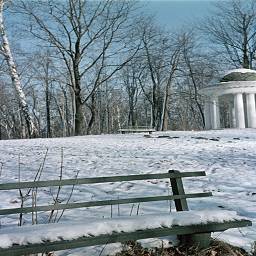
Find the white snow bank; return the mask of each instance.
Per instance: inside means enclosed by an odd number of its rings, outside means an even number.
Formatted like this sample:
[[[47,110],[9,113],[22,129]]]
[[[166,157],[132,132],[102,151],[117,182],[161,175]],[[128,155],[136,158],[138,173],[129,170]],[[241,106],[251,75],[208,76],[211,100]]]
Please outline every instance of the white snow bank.
[[[234,211],[220,210],[212,210],[210,211],[201,211],[175,212],[169,214],[140,216],[132,217],[124,217],[109,219],[100,219],[90,218],[81,223],[82,222],[73,222],[54,224],[45,224],[2,229],[0,233],[0,248],[7,248],[14,244],[25,245],[29,243],[42,243],[47,240],[48,241],[69,240],[78,238],[84,236],[94,236],[108,234],[115,232],[130,232],[143,229],[150,229],[162,227],[170,227],[178,225],[183,226],[199,224],[204,224],[212,222],[221,222],[242,219]]]
[[[224,76],[228,75],[232,73],[256,73],[256,71],[251,69],[239,68],[241,69],[235,69],[227,71],[224,75]]]

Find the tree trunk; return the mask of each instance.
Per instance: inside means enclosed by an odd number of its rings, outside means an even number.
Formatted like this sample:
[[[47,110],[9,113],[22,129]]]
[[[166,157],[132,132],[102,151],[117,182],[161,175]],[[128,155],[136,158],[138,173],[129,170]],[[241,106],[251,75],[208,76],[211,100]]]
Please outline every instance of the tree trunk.
[[[90,109],[91,111],[91,116],[90,120],[88,124],[87,131],[87,135],[91,134],[91,131],[95,120],[96,114],[96,100],[95,98],[96,96],[94,92],[91,97],[91,101],[92,100]]]
[[[66,100],[64,95],[62,93],[61,96],[61,101],[62,117],[62,136],[65,137],[67,136],[67,121],[66,112],[67,114],[66,107]]]
[[[135,127],[136,123],[135,119],[134,106],[134,101],[133,99],[134,95],[132,95],[129,102],[129,109],[128,122],[128,126],[130,126]]]
[[[32,118],[29,112],[29,111],[25,95],[22,88],[19,76],[17,70],[11,51],[9,44],[9,43],[5,30],[3,16],[4,1],[0,0],[0,31],[2,39],[2,45],[1,50],[7,62],[9,69],[13,85],[14,85],[19,101],[20,106],[25,119],[29,137],[33,137],[37,134],[37,130],[32,120]]]
[[[120,109],[118,105],[117,106],[117,121],[119,131],[121,128],[120,115]]]
[[[156,108],[157,104],[156,93],[156,85],[153,85],[152,92],[152,96],[151,111],[151,125],[150,123],[151,128],[156,128]]]
[[[72,59],[73,71],[74,78],[73,80],[73,84],[75,95],[75,136],[82,135],[84,134],[84,126],[85,122],[83,112],[83,104],[81,96],[81,76],[79,68],[79,64],[81,60],[80,47],[80,39],[78,38],[75,44],[75,53],[73,61]]]
[[[162,113],[161,120],[160,130],[162,131],[166,131],[168,128],[168,108],[167,108],[169,100],[169,89],[167,84],[164,98]]]
[[[247,32],[245,29],[244,33],[244,37],[243,48],[243,68],[249,69],[250,67],[249,62],[248,51],[247,47],[248,41],[247,36]]]
[[[79,92],[79,94],[75,94],[75,136],[83,135],[84,130],[83,129],[84,124],[83,107],[82,100],[80,94]]]
[[[50,104],[51,98],[50,91],[50,87],[49,89],[50,83],[50,79],[49,74],[50,64],[49,53],[47,50],[47,55],[46,62],[44,68],[44,73],[45,93],[45,97],[46,115],[46,125],[47,135],[46,133],[47,138],[51,138],[52,136],[51,125],[51,121]]]
[[[25,137],[26,139],[26,125],[24,123],[23,117],[21,112],[19,110],[19,115],[20,125],[21,129],[20,127],[20,138],[24,139]]]
[[[50,109],[50,105],[49,84],[48,78],[47,76],[45,83],[46,83],[45,86],[46,86],[45,91],[45,97],[46,111],[47,127],[47,138],[51,138],[52,137],[51,128],[51,122]]]
[[[73,133],[72,132],[69,121],[70,112],[68,102],[67,94],[66,90],[63,89],[62,92],[63,99],[64,103],[63,102],[63,107],[65,111],[64,114],[65,112],[65,128],[66,126],[65,136],[69,136]]]

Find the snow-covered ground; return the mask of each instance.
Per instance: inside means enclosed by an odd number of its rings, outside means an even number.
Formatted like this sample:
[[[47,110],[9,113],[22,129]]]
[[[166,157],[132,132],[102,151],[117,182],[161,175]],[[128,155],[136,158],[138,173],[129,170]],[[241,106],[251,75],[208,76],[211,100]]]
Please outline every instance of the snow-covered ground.
[[[192,210],[220,209],[236,211],[240,216],[245,217],[253,221],[253,227],[229,230],[212,236],[250,250],[252,242],[256,240],[256,129],[234,130],[228,130],[193,132],[175,132],[155,133],[146,138],[143,134],[107,135],[49,139],[18,140],[0,141],[0,183],[16,181],[20,178],[23,182],[33,180],[46,155],[46,159],[42,173],[41,180],[50,179],[58,179],[60,174],[61,158],[62,147],[64,152],[63,169],[63,178],[79,177],[86,177],[165,172],[170,169],[174,169],[182,171],[206,171],[207,177],[185,179],[185,185],[186,191],[193,192],[212,191],[214,196],[210,198],[190,199],[188,204]],[[164,181],[132,182],[76,186],[73,193],[71,201],[110,199],[114,199],[133,196],[166,195],[171,192],[165,179]],[[82,221],[89,217],[98,217],[102,218],[122,216],[136,215],[151,214],[166,213],[170,212],[170,204],[166,202],[153,202],[139,205],[122,205],[118,207],[102,207],[66,211],[61,219],[61,223],[72,220]],[[13,191],[2,191],[0,208],[19,207],[20,203],[18,192]],[[53,196],[57,194],[57,189],[51,188],[50,190],[40,189],[38,196],[38,205],[52,201]],[[98,247],[73,250],[59,253],[59,255],[83,255],[87,252],[91,255],[97,255],[102,250]],[[17,224],[19,215],[7,217],[0,217],[2,230],[8,226]],[[59,200],[65,202],[68,198],[72,187],[62,188]],[[48,215],[39,214],[38,219],[40,223],[47,223]],[[31,215],[26,215],[24,221],[28,226],[31,221]],[[104,252],[114,251],[113,246],[108,245],[104,248]],[[27,205],[31,204],[30,198],[26,201]],[[172,203],[171,208],[175,208]]]

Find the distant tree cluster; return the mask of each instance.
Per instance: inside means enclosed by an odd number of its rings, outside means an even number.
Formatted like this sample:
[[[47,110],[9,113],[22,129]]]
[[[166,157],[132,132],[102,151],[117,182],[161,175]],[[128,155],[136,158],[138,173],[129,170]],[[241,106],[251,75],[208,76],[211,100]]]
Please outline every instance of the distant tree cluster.
[[[116,1],[112,0],[97,1],[83,0],[47,0],[15,1],[0,0],[0,37],[1,41],[0,58],[0,139],[39,137],[53,137],[108,133],[116,133],[120,128],[144,126],[151,127],[162,131],[170,129],[178,130],[204,129],[204,117],[202,107],[203,97],[198,93],[199,89],[207,86],[220,70],[232,67],[254,68],[256,45],[256,16],[255,1],[232,1],[213,6],[212,16],[192,28],[179,31],[167,31],[160,27],[152,17],[148,17],[137,2],[125,0]],[[13,26],[18,30],[13,33]]]

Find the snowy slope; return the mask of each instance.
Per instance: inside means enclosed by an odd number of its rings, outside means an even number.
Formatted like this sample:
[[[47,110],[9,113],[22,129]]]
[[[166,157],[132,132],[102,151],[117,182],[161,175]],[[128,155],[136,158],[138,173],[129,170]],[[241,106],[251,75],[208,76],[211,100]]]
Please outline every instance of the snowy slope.
[[[200,132],[177,132],[155,133],[148,139],[142,134],[112,135],[89,136],[68,138],[44,139],[0,141],[0,157],[1,183],[17,180],[19,176],[22,181],[28,181],[33,180],[48,148],[48,152],[41,179],[58,179],[60,171],[61,159],[61,148],[63,148],[64,156],[63,178],[73,178],[79,171],[79,177],[86,177],[161,172],[173,169],[184,171],[207,171],[207,177],[187,179],[185,183],[187,191],[196,192],[211,191],[215,194],[213,198],[189,200],[189,207],[194,210],[217,209],[234,210],[241,216],[249,218],[254,222],[253,227],[231,230],[213,236],[243,247],[249,250],[252,242],[256,240],[256,130],[248,129],[244,130],[227,130]],[[107,198],[115,199],[135,195],[157,195],[169,193],[168,183],[164,182],[132,182],[99,185],[79,186],[75,187],[71,201],[88,200],[95,200]],[[133,206],[129,205],[113,208],[112,213],[108,206],[89,209],[66,211],[60,222],[73,220],[82,221],[87,217],[107,217],[120,215],[122,216],[135,215],[138,209],[140,215],[145,214],[168,213],[170,206],[168,202],[159,202]],[[1,192],[1,208],[10,207],[17,207],[21,204],[17,192]],[[52,196],[56,195],[56,189],[49,190],[41,189],[38,196],[38,205],[44,203],[52,201]],[[59,255],[83,255],[84,251],[92,250],[91,255],[96,255],[97,248],[86,248],[63,253]],[[18,216],[1,218],[1,227],[5,228],[8,224],[16,225],[18,221]],[[71,188],[69,187],[61,190],[60,199],[63,203],[68,198]],[[38,217],[40,223],[48,222],[48,216],[41,214]],[[28,225],[31,220],[31,215],[26,215],[25,220]],[[27,198],[26,204],[31,204],[31,198]],[[19,172],[19,155],[20,157],[20,175]],[[170,137],[158,137],[165,135]],[[106,254],[109,249],[105,248]]]

